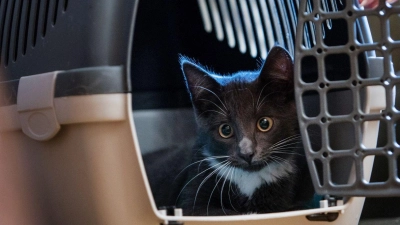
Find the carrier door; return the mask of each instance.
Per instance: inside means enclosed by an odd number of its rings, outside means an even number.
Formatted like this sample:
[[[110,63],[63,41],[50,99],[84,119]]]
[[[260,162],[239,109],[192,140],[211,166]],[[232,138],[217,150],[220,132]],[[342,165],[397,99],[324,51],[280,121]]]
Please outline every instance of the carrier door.
[[[366,196],[370,197],[385,196],[399,196],[399,156],[397,134],[398,109],[396,107],[396,87],[400,81],[395,73],[397,64],[393,56],[399,47],[399,42],[391,39],[391,35],[389,27],[389,11],[397,15],[400,11],[398,7],[380,2],[378,7],[374,9],[364,9],[351,1],[347,1],[340,11],[332,12],[323,9],[324,1],[315,1],[309,2],[303,1],[300,6],[295,55],[296,79],[296,98],[303,139],[314,184],[317,193],[324,195],[347,197],[352,196]],[[374,158],[384,163],[385,176],[375,179],[370,179]],[[376,21],[380,27],[373,39],[370,33],[368,22]],[[305,39],[310,35],[310,28],[314,28],[315,34],[315,42],[310,45]],[[332,21],[332,31],[325,25],[325,21]],[[380,141],[377,143],[378,131],[380,129]],[[316,103],[310,105],[310,100]],[[373,20],[376,16],[380,20]],[[381,38],[376,38],[377,33]]]

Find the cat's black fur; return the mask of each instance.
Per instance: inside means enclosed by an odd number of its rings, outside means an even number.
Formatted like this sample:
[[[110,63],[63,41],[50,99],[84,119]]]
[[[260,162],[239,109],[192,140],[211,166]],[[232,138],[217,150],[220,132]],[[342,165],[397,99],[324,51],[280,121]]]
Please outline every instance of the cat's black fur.
[[[186,162],[178,169],[183,170],[177,177],[169,195],[162,194],[170,199],[169,204],[183,209],[184,215],[223,215],[278,212],[303,208],[305,202],[312,198],[313,191],[303,151],[301,145],[294,98],[293,69],[293,63],[289,54],[282,47],[274,47],[270,52],[261,70],[253,72],[241,72],[231,75],[223,76],[212,74],[192,61],[185,58],[181,58],[181,64],[193,105],[196,117],[198,134],[197,142],[192,151],[193,156],[190,163]],[[264,132],[257,128],[258,120],[264,117],[270,118],[271,129]],[[223,137],[221,133],[221,127],[229,125],[233,132],[230,137]],[[156,183],[151,181],[153,192],[157,192]],[[167,204],[166,200],[158,200],[158,204]],[[259,176],[267,178],[259,180]],[[257,177],[252,180],[248,177]],[[180,160],[185,161],[183,156]]]

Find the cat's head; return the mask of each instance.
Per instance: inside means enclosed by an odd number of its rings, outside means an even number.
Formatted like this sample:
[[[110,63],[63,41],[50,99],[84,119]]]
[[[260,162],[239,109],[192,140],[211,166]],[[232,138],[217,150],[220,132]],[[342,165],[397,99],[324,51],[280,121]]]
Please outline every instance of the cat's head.
[[[240,72],[230,75],[224,76],[213,74],[187,58],[181,57],[181,64],[196,115],[199,133],[203,146],[203,155],[208,156],[229,156],[230,165],[252,171],[262,169],[266,164],[285,160],[292,155],[288,152],[295,146],[290,146],[289,141],[298,138],[297,119],[294,99],[293,64],[292,58],[286,50],[277,46],[270,51],[266,60],[260,70],[252,72]]]

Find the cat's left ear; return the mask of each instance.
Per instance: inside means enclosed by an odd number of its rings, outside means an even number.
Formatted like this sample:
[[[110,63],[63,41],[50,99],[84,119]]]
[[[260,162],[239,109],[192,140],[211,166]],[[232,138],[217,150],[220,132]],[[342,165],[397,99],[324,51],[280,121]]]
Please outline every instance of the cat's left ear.
[[[220,85],[218,83],[207,71],[200,66],[197,65],[191,61],[181,56],[180,62],[181,60],[181,66],[186,83],[187,88],[190,93],[192,102],[198,107],[196,104],[198,99],[208,99],[213,98],[213,95],[219,94]]]
[[[271,87],[275,88],[281,92],[285,92],[290,95],[292,95],[294,91],[294,66],[292,58],[290,54],[283,48],[279,46],[274,46],[270,51],[258,77],[258,82],[262,85],[269,83],[271,83]]]
[[[290,54],[283,48],[279,46],[274,46],[270,51],[264,64],[260,74],[260,79],[266,79],[280,80],[284,82],[293,82],[294,70],[294,66],[292,58]]]

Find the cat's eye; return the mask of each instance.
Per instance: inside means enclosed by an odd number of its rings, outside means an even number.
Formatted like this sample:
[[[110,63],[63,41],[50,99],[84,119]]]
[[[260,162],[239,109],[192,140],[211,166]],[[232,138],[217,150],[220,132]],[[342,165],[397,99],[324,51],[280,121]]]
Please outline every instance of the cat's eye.
[[[219,126],[219,133],[222,138],[228,138],[232,137],[233,133],[233,129],[232,128],[229,124],[223,124]]]
[[[263,132],[267,132],[268,131],[272,128],[273,124],[273,120],[269,117],[263,117],[259,119],[257,123],[257,127],[259,131]]]

